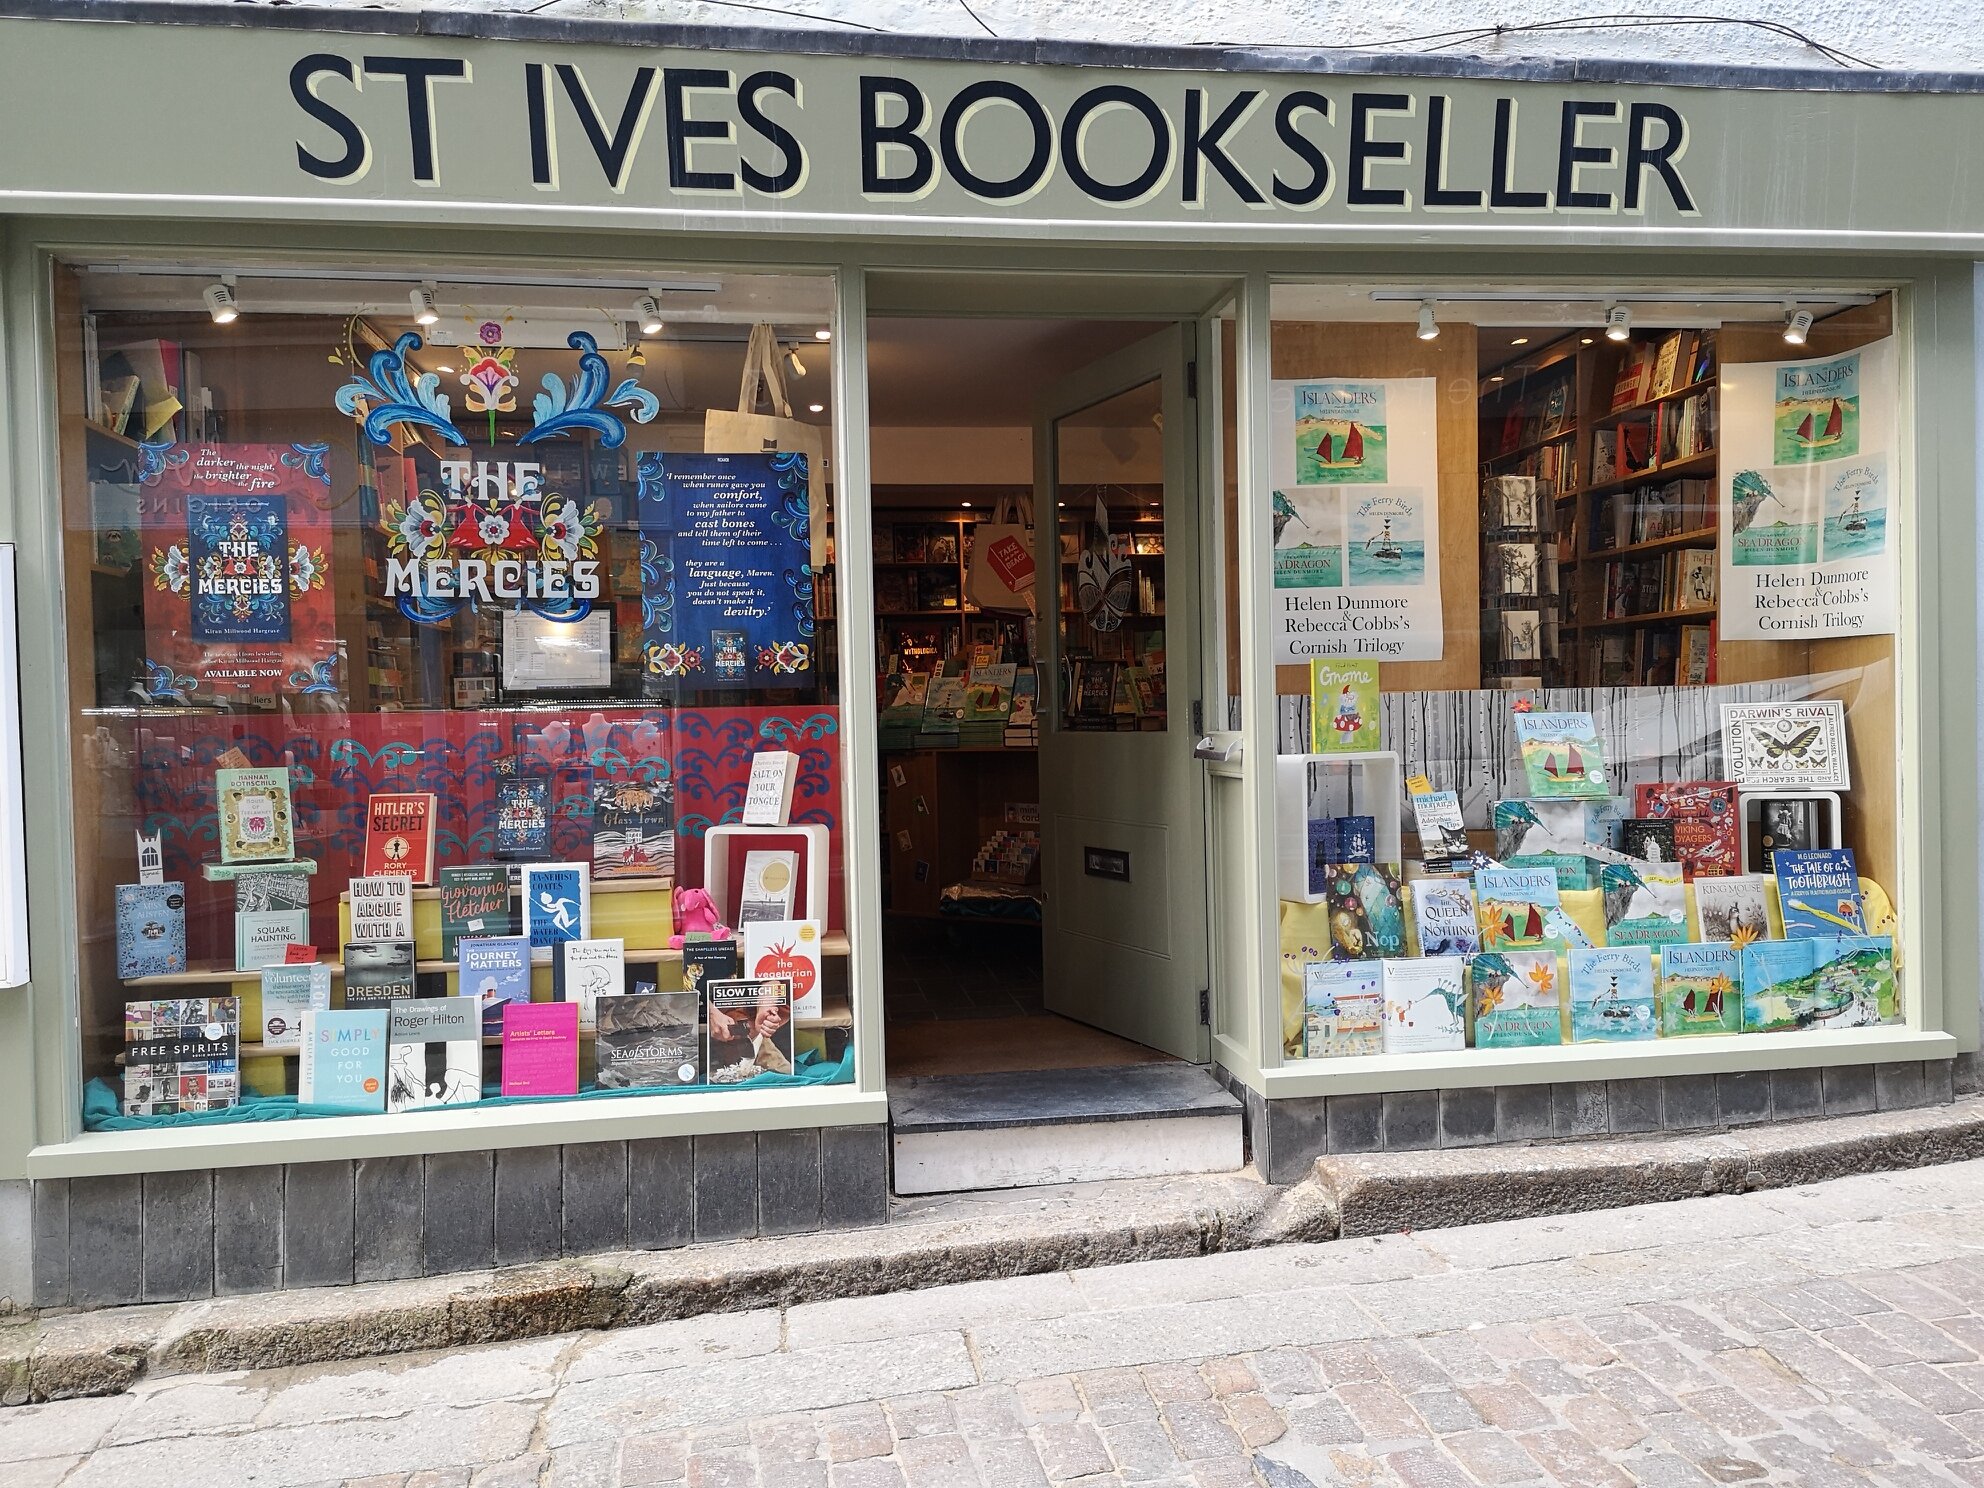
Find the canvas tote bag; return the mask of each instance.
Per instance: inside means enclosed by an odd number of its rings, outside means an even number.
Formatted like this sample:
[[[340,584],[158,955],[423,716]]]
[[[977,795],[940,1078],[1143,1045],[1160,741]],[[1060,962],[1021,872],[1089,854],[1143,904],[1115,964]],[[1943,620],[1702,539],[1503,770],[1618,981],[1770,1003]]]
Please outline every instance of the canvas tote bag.
[[[826,473],[827,430],[792,418],[775,334],[768,323],[754,325],[747,346],[736,412],[711,408],[705,415],[704,453],[725,454],[783,451],[803,453],[807,458],[811,565],[817,573],[829,562],[830,497]],[[761,391],[772,412],[765,415],[757,411]]]
[[[966,589],[968,599],[982,610],[1035,613],[1035,562],[1033,545],[1031,498],[1003,497],[994,504],[990,521],[975,526]]]

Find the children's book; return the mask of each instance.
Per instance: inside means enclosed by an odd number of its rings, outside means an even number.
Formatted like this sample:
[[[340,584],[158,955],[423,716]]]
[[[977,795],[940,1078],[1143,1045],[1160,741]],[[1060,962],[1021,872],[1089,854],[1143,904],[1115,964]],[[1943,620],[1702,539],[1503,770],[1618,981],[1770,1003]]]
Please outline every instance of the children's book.
[[[1633,864],[1605,864],[1600,874],[1608,946],[1648,946],[1684,942],[1689,938],[1686,913],[1686,889],[1679,864],[1644,862]]]
[[[368,797],[367,828],[363,866],[365,875],[402,874],[421,886],[435,882],[436,837],[436,795],[430,792],[380,793]]]
[[[475,999],[481,1015],[485,1033],[500,1033],[506,1006],[531,1001],[531,950],[528,940],[521,935],[484,938],[465,937],[458,941],[459,966],[458,985],[460,995]]]
[[[797,754],[782,750],[761,750],[752,755],[749,780],[741,819],[745,825],[780,826],[788,824],[798,761]]]
[[[1745,1032],[1855,1027],[1898,1021],[1902,1015],[1891,936],[1815,936],[1789,940],[1757,942],[1742,949],[1743,1019]]]
[[[508,869],[499,864],[446,867],[439,870],[438,898],[441,934],[441,959],[457,960],[461,941],[512,936],[516,928]]]
[[[1718,877],[1698,877],[1692,884],[1702,942],[1729,942],[1739,948],[1757,940],[1782,937],[1777,935],[1770,910],[1768,888],[1771,880],[1764,874],[1742,874]]]
[[[331,995],[331,967],[322,963],[276,965],[263,968],[260,974],[261,1018],[260,1038],[265,1048],[273,1050],[300,1049],[302,1041],[303,1017],[309,1011],[329,1011]]]
[[[1364,960],[1405,955],[1405,930],[1399,870],[1397,864],[1333,864],[1328,879],[1327,898],[1332,960]]]
[[[1605,797],[1610,793],[1602,746],[1591,714],[1567,712],[1516,713],[1512,718],[1531,797],[1550,799]]]
[[[670,784],[618,782],[597,786],[594,797],[592,875],[596,879],[671,877],[675,870],[675,819]]]
[[[1312,752],[1319,754],[1364,752],[1380,750],[1379,673],[1377,661],[1310,660]]]
[[[625,946],[622,938],[565,941],[557,947],[554,962],[555,993],[560,1000],[576,1002],[580,1008],[580,1029],[586,1032],[594,1031],[597,1023],[597,1009],[600,999],[625,995]]]
[[[344,948],[345,967],[344,1008],[351,1009],[385,1007],[395,1000],[413,998],[416,994],[415,958],[414,943],[410,941],[348,942]]]
[[[1374,817],[1365,815],[1345,815],[1335,819],[1338,861],[1350,864],[1369,864],[1376,860],[1376,825]]]
[[[598,1085],[604,1089],[694,1086],[701,1083],[701,1031],[699,1021],[699,1000],[693,992],[638,992],[604,1000],[599,1006],[595,1043]]]
[[[120,885],[115,888],[118,977],[124,980],[181,973],[186,967],[185,893],[182,882],[165,882],[154,884]]]
[[[1671,821],[1674,825],[1675,855],[1684,867],[1686,877],[1731,875],[1740,871],[1740,809],[1736,785],[1720,781],[1644,782],[1635,787],[1635,814],[1640,818]]]
[[[389,1011],[388,1039],[387,1110],[393,1112],[476,1102],[482,1097],[482,1022],[475,998],[458,996],[397,1001]]]
[[[1848,789],[1850,784],[1844,704],[1836,699],[1762,704],[1723,703],[1720,712],[1725,767],[1731,779],[1750,791],[1773,789]]]
[[[1450,870],[1453,864],[1466,858],[1470,849],[1457,791],[1430,791],[1413,792],[1411,802],[1420,839],[1421,856],[1429,872]]]
[[[1304,1004],[1304,1056],[1314,1058],[1382,1053],[1383,998],[1381,965],[1375,962],[1307,962],[1303,968]]]
[[[997,724],[1002,730],[1011,712],[1018,673],[1017,663],[973,665],[965,689],[964,723]]]
[[[1547,915],[1562,908],[1556,876],[1551,870],[1530,868],[1480,869],[1473,875],[1482,950],[1561,948],[1563,941],[1553,938]]]
[[[1788,939],[1866,934],[1866,927],[1856,861],[1852,849],[1838,848],[1806,851],[1782,850],[1773,855],[1784,933]]]
[[[288,769],[233,768],[216,771],[216,787],[221,855],[223,864],[290,861],[295,857],[289,774]]]
[[[817,919],[753,922],[742,927],[742,975],[749,978],[773,976],[788,978],[792,985],[792,1013],[795,1018],[818,1018],[822,1011],[822,926]]]
[[[384,1112],[389,1013],[384,1007],[364,1010],[313,1010],[305,1013],[299,1069],[298,1101],[300,1105],[357,1113]]]
[[[542,857],[550,852],[550,813],[549,782],[544,776],[515,775],[499,780],[496,797],[497,820],[494,853],[499,859],[522,860]]]
[[[740,927],[760,921],[782,921],[791,919],[797,880],[798,857],[796,851],[756,849],[746,851],[737,923]]]
[[[525,864],[522,875],[523,931],[534,951],[541,953],[540,959],[555,963],[554,948],[568,941],[588,939],[590,935],[590,878],[585,864]]]
[[[1661,1037],[1741,1033],[1743,1025],[1741,950],[1728,942],[1665,945],[1660,952],[1659,1006]]]
[[[1476,1048],[1554,1045],[1562,1043],[1562,992],[1558,977],[1558,959],[1555,950],[1481,952],[1467,962]]]
[[[1384,1007],[1382,1043],[1384,1053],[1410,1053],[1464,1049],[1466,1022],[1465,961],[1460,957],[1385,960],[1382,964]]]
[[[739,1083],[761,1073],[792,1073],[794,1048],[789,980],[780,977],[709,979],[702,986],[707,1037],[706,1079],[715,1086]]]
[[[577,1093],[579,1052],[578,1004],[569,1002],[516,1003],[505,1010],[501,1044],[502,1063],[501,1092],[504,1096],[572,1095]]]
[[[1423,878],[1409,884],[1419,954],[1426,956],[1470,955],[1478,949],[1479,935],[1473,887],[1466,878]]]
[[[414,940],[412,880],[402,874],[377,875],[350,879],[348,896],[350,929],[349,939],[354,942],[385,941],[409,941]]]
[[[1652,952],[1643,946],[1573,949],[1570,953],[1571,1035],[1573,1042],[1646,1040],[1658,1036]]]
[[[1583,889],[1596,887],[1597,862],[1585,853],[1588,846],[1606,846],[1618,823],[1609,813],[1611,798],[1589,800],[1507,799],[1491,803],[1491,822],[1496,834],[1495,856],[1503,865],[1514,868],[1547,868],[1555,874],[1559,889]]]
[[[227,996],[145,1000],[127,1003],[124,1010],[125,1061],[120,1108],[124,1115],[166,1115],[231,1107],[239,1100],[240,999]]]

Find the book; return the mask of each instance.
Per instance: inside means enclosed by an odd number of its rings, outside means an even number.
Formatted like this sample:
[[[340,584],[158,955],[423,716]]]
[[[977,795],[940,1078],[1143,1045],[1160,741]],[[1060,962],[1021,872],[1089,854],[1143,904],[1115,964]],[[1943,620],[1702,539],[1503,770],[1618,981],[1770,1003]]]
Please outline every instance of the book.
[[[1309,961],[1303,965],[1304,1008],[1303,1052],[1306,1058],[1339,1057],[1381,1053],[1383,1048],[1383,1019],[1382,966],[1376,962],[1346,963]]]
[[[1697,878],[1693,885],[1700,936],[1704,942],[1729,942],[1739,948],[1759,939],[1774,938],[1768,891],[1770,878],[1762,873]]]
[[[1410,799],[1420,840],[1421,855],[1428,871],[1440,871],[1467,857],[1470,849],[1457,791],[1429,791],[1414,792]]]
[[[485,939],[512,936],[516,929],[508,869],[500,864],[445,867],[439,870],[438,900],[441,936],[441,960],[458,960],[461,941],[472,938]]]
[[[326,1011],[331,1007],[331,968],[326,964],[325,963],[271,965],[260,972],[261,1014],[260,1038],[265,1048],[273,1050],[301,1048],[303,1015],[311,1010]]]
[[[410,941],[414,940],[412,880],[404,874],[353,877],[348,884],[349,939],[354,942],[383,941]]]
[[[119,885],[115,891],[117,975],[123,980],[176,974],[186,970],[185,886],[177,881],[153,884]]]
[[[552,949],[565,942],[590,938],[590,880],[585,864],[525,864],[522,875],[523,931],[534,952],[543,952],[541,959],[553,961]]]
[[[302,908],[239,912],[235,916],[235,970],[247,972],[284,964],[292,946],[310,945],[309,910]]]
[[[798,762],[797,754],[782,750],[760,750],[752,756],[748,783],[741,819],[745,825],[782,826],[788,825]]]
[[[603,1089],[695,1086],[701,1082],[701,1035],[698,996],[685,992],[635,992],[601,1002],[595,1044],[598,1086]]]
[[[1346,661],[1315,658],[1310,661],[1310,679],[1312,752],[1319,754],[1368,752],[1380,749],[1379,670],[1376,661]]]
[[[1478,953],[1467,962],[1475,1047],[1483,1048],[1555,1045],[1562,1043],[1562,993],[1558,978],[1558,962],[1555,950],[1511,951]]]
[[[1817,936],[1794,940],[1758,942],[1742,948],[1743,1026],[1747,1032],[1866,1026],[1901,1020],[1902,1012],[1891,936]]]
[[[1656,1002],[1651,950],[1642,946],[1573,949],[1569,954],[1571,1033],[1572,1042],[1646,1040],[1657,1036]]]
[[[1568,712],[1515,713],[1513,721],[1531,797],[1547,799],[1604,797],[1609,794],[1602,746],[1591,714]]]
[[[578,1088],[579,1039],[579,1006],[572,1002],[516,1003],[506,1009],[501,1039],[501,1095],[507,1096],[575,1095]]]
[[[1684,868],[1684,877],[1731,875],[1741,871],[1740,833],[1741,819],[1737,786],[1726,781],[1696,781],[1688,782],[1642,782],[1635,787],[1634,806],[1636,817],[1674,822],[1674,855]]]
[[[683,989],[700,994],[708,981],[734,978],[742,974],[741,949],[737,940],[729,938],[718,939],[686,940],[683,949]]]
[[[1823,840],[1831,803],[1821,797],[1762,797],[1754,799],[1757,812],[1757,827],[1752,844],[1751,859],[1747,866],[1754,872],[1769,873],[1774,853],[1780,850],[1815,850],[1828,845]]]
[[[1557,878],[1552,870],[1531,868],[1481,869],[1474,874],[1474,887],[1477,903],[1477,920],[1481,931],[1480,946],[1483,951],[1556,947],[1562,943],[1553,938],[1547,912],[1561,909]]]
[[[1670,819],[1636,817],[1623,820],[1620,851],[1633,858],[1652,863],[1677,863],[1675,823]]]
[[[1473,888],[1466,878],[1427,878],[1413,881],[1410,885],[1419,955],[1425,956],[1471,955],[1478,949],[1479,934]]]
[[[591,1032],[597,1026],[597,1009],[600,999],[625,995],[625,940],[618,938],[566,940],[555,948],[555,993],[559,1000],[576,1002],[580,1009],[580,1029]]]
[[[386,1108],[390,1112],[478,1102],[482,1095],[482,1024],[475,998],[458,996],[407,1000],[394,1003],[389,1012]]]
[[[544,776],[517,775],[499,780],[496,795],[496,831],[494,853],[499,859],[522,860],[542,857],[550,852],[550,815],[549,782]]]
[[[1400,873],[1397,864],[1348,863],[1331,866],[1327,887],[1328,918],[1331,935],[1331,960],[1366,960],[1405,955],[1405,933]]]
[[[1342,861],[1339,845],[1339,825],[1336,817],[1310,818],[1306,824],[1307,848],[1307,890],[1312,895],[1327,896],[1331,866]]]
[[[215,772],[221,858],[223,864],[290,861],[295,857],[289,772],[286,768],[224,768]]]
[[[125,1115],[148,1116],[221,1109],[238,1103],[240,1006],[235,996],[140,1000],[124,1004],[124,1067],[121,1084],[120,1112]]]
[[[1680,864],[1643,862],[1634,864],[1604,864],[1600,877],[1608,946],[1654,946],[1687,941],[1686,890]]]
[[[381,1008],[396,1000],[413,998],[416,994],[414,945],[409,941],[348,942],[344,948],[345,976],[343,1004],[346,1009]]]
[[[1720,710],[1724,765],[1730,779],[1751,791],[1783,788],[1847,790],[1850,783],[1844,704],[1836,699],[1791,703],[1753,704],[1723,703]]]
[[[436,795],[430,792],[379,793],[369,796],[363,869],[365,876],[404,874],[416,884],[431,885],[435,880],[436,838]]]
[[[796,885],[798,858],[796,851],[756,849],[746,851],[741,892],[736,923],[741,927],[759,921],[783,921],[791,918]]]
[[[1865,935],[1866,925],[1855,856],[1851,848],[1808,850],[1780,850],[1773,855],[1773,867],[1779,891],[1780,910],[1785,936],[1789,939],[1836,936],[1842,934]]]
[[[1383,1016],[1382,1049],[1387,1054],[1464,1049],[1466,1028],[1465,961],[1460,957],[1389,959],[1382,962]]]
[[[778,921],[757,921],[742,926],[742,975],[747,978],[784,977],[791,982],[791,1009],[793,1018],[819,1018],[822,1012],[822,925],[817,919]]]
[[[592,875],[596,879],[671,877],[675,870],[675,818],[670,785],[618,782],[598,786],[594,793]]]
[[[1741,1033],[1743,1024],[1743,1010],[1740,948],[1724,940],[1695,944],[1676,944],[1663,947],[1660,954],[1659,1003],[1660,1036],[1665,1037]]]
[[[702,986],[707,1037],[705,1066],[707,1083],[718,1085],[734,1084],[764,1072],[789,1074],[793,1071],[794,1049],[789,980],[777,977],[708,979]]]
[[[389,1014],[384,1007],[364,1010],[311,1010],[304,1015],[303,1040],[299,1064],[298,1097],[299,1105],[356,1113],[382,1113],[385,1108],[385,1084]]]
[[[1335,819],[1338,861],[1351,864],[1367,864],[1376,861],[1376,825],[1374,816],[1346,815]]]
[[[488,938],[464,937],[458,941],[459,967],[457,985],[460,995],[473,998],[480,1009],[485,1033],[500,1033],[505,1010],[509,1005],[531,1001],[531,949],[526,937],[514,935]]]
[[[1609,797],[1596,800],[1503,800],[1492,803],[1490,820],[1496,835],[1495,856],[1503,866],[1514,868],[1547,868],[1555,874],[1559,889],[1584,889],[1596,886],[1596,861],[1586,854],[1586,847],[1596,844],[1610,846],[1618,819],[1612,816]]]

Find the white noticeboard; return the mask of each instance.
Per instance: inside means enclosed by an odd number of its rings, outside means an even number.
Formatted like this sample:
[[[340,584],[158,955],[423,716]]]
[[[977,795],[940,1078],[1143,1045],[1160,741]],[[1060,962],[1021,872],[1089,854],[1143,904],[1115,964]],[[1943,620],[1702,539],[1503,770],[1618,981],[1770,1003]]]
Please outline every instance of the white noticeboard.
[[[1364,379],[1319,378],[1271,382],[1271,396],[1276,662],[1302,664],[1320,656],[1398,661],[1438,659],[1445,648],[1439,562],[1439,512],[1436,378]]]
[[[611,639],[608,613],[596,609],[582,619],[570,622],[550,620],[531,614],[508,611],[503,616],[503,686],[507,692],[524,692],[607,688],[611,682]]]
[[[19,638],[14,545],[0,544],[0,987],[24,986],[30,975],[28,934],[19,675]]]
[[[1897,620],[1896,360],[1890,337],[1831,357],[1786,362],[1725,364],[1720,373],[1719,496],[1720,635],[1723,640],[1788,640],[1840,635],[1892,634]]]

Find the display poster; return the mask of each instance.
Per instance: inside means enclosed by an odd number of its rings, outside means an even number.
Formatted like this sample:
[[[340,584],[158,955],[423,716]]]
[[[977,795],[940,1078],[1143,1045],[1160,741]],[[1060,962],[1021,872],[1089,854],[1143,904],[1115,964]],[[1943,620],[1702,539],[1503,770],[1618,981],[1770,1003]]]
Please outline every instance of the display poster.
[[[638,465],[644,638],[642,664],[648,696],[663,696],[694,689],[793,687],[810,683],[814,675],[814,598],[808,518],[806,456],[789,451],[746,454],[642,454]]]
[[[331,534],[326,448],[320,445],[159,443],[140,445],[138,470],[146,649],[141,686],[154,700],[190,700],[196,696],[336,691],[339,654],[329,577]]]
[[[1274,573],[1277,664],[1303,664],[1317,658],[1438,659],[1444,647],[1438,532],[1437,380],[1431,378],[1378,380],[1310,379],[1271,383]]]
[[[1723,364],[1720,375],[1720,633],[1723,640],[1776,640],[1895,632],[1898,609],[1895,513],[1896,363],[1892,337],[1835,356],[1788,362]]]

